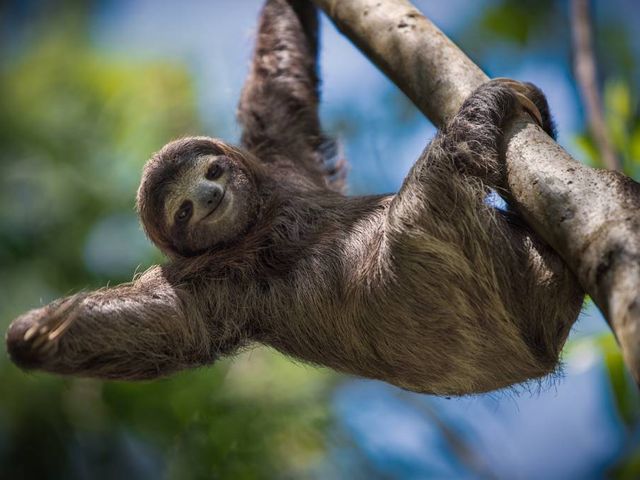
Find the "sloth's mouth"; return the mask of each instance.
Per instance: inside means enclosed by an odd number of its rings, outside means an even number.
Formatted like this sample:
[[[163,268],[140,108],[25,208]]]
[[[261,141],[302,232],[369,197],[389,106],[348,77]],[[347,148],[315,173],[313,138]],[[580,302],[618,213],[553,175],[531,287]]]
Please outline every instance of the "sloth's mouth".
[[[202,221],[208,218],[218,210],[218,208],[222,203],[226,195],[226,189],[225,189],[220,197],[218,201],[212,208],[209,213],[208,213],[203,217],[202,217],[200,221]]]

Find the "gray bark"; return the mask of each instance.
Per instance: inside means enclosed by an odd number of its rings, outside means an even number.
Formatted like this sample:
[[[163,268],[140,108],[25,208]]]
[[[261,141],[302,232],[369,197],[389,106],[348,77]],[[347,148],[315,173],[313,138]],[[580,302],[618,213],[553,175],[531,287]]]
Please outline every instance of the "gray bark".
[[[582,287],[595,301],[617,336],[626,362],[638,383],[640,374],[640,185],[620,173],[590,168],[576,161],[533,122],[524,118],[514,122],[505,133],[508,184],[512,200],[534,230],[556,250],[577,277]],[[406,0],[313,0],[331,19],[342,33],[352,40],[378,67],[390,77],[427,117],[438,126],[445,124],[457,111],[468,95],[489,78],[467,56],[413,6]]]

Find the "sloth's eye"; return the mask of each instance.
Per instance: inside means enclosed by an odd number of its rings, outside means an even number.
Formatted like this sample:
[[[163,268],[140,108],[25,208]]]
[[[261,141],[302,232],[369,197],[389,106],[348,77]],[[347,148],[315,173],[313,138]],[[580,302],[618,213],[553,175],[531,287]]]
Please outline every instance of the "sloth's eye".
[[[191,202],[185,201],[175,215],[175,219],[177,223],[184,223],[189,220],[191,216],[193,207]]]
[[[223,173],[223,168],[220,164],[216,163],[216,164],[211,165],[208,169],[205,175],[208,180],[215,180],[221,177]]]

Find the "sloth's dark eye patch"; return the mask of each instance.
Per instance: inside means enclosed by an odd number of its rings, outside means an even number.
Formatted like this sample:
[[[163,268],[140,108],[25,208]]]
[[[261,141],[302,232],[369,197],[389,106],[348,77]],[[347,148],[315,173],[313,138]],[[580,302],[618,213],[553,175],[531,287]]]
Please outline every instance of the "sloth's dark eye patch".
[[[205,175],[206,179],[213,181],[221,177],[224,172],[224,170],[223,166],[218,163],[213,163],[208,169]]]
[[[179,224],[183,224],[187,222],[190,218],[193,212],[193,206],[192,202],[187,200],[183,202],[181,206],[178,210],[175,215],[175,222]]]

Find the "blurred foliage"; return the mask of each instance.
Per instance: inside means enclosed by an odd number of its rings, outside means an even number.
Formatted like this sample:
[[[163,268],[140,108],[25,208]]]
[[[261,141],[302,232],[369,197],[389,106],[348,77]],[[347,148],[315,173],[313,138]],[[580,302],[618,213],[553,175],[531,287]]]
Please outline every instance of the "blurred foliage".
[[[257,349],[242,355],[232,363],[225,361],[213,368],[180,374],[170,379],[144,383],[101,382],[90,380],[63,380],[38,373],[26,379],[17,369],[3,365],[0,374],[3,384],[15,387],[5,391],[0,406],[0,478],[84,478],[107,479],[122,477],[135,478],[303,478],[319,464],[324,452],[324,431],[329,422],[324,393],[329,375],[323,371],[292,366],[286,359],[265,349]]]
[[[498,40],[514,42],[519,45],[524,45],[538,29],[543,28],[548,29],[555,13],[554,4],[552,0],[541,1],[537,0],[508,0],[489,6],[485,11],[480,24],[483,32]]]
[[[618,155],[622,160],[624,172],[636,179],[640,179],[640,106],[637,86],[640,80],[640,69],[632,45],[632,34],[620,15],[624,14],[605,7],[607,3],[591,1],[592,15],[596,20],[593,26],[595,48],[602,85],[605,117],[611,139]],[[552,46],[554,55],[559,55],[570,71],[572,65],[571,34],[568,2],[541,1],[501,0],[490,4],[462,36],[461,41],[465,51],[470,51],[473,56],[481,58],[497,48],[527,51],[529,55],[535,55]],[[601,167],[602,163],[589,131],[585,128],[584,132],[575,132],[576,145],[584,152],[584,161],[594,166]]]
[[[640,179],[640,111],[633,106],[638,104],[637,92],[633,91],[629,83],[618,78],[607,81],[604,86],[603,99],[605,119],[610,139],[615,150],[622,162],[624,173],[636,179]],[[577,145],[582,149],[586,162],[597,167],[602,167],[599,153],[590,133],[585,131],[576,135]]]
[[[615,411],[620,417],[626,428],[627,442],[627,450],[623,451],[615,465],[610,468],[609,478],[625,480],[632,480],[640,478],[640,448],[639,444],[640,434],[640,395],[637,386],[626,368],[618,345],[612,335],[606,334],[590,340],[599,351],[603,357],[611,385],[615,403]]]
[[[56,22],[40,28],[24,52],[7,52],[0,73],[0,95],[0,316],[3,331],[16,314],[71,291],[130,279],[139,263],[144,267],[161,259],[139,229],[134,208],[134,196],[144,160],[170,138],[200,131],[192,80],[183,66],[164,62],[142,62],[109,56],[91,47],[83,27],[86,17],[61,13]],[[297,478],[311,473],[324,454],[323,433],[329,421],[325,396],[331,378],[326,371],[301,367],[264,348],[242,355],[230,366],[229,362],[156,382],[131,384],[55,378],[49,375],[26,375],[9,363],[3,351],[0,362],[0,478],[178,478]]]
[[[568,28],[567,2],[559,2],[552,0],[500,0],[487,2],[478,18],[473,18],[457,39],[463,49],[472,59],[477,59],[482,66],[482,58],[493,52],[506,50],[515,53],[521,53],[526,50],[532,45],[542,48],[553,48],[554,52],[569,54],[570,32]],[[514,61],[514,56],[507,56],[508,61]]]
[[[640,409],[638,403],[639,398],[637,387],[626,370],[618,345],[612,335],[604,335],[599,337],[594,338],[595,346],[602,354],[614,395],[616,406],[616,410],[620,415],[623,421],[628,428],[633,428],[640,420]]]

